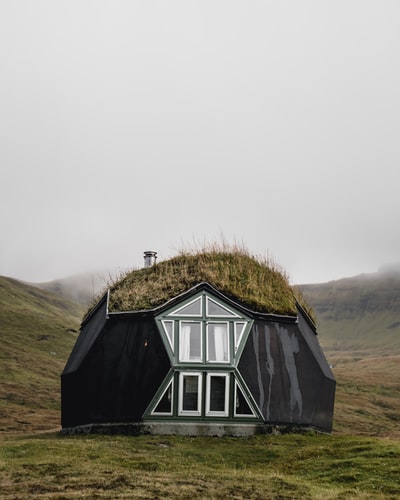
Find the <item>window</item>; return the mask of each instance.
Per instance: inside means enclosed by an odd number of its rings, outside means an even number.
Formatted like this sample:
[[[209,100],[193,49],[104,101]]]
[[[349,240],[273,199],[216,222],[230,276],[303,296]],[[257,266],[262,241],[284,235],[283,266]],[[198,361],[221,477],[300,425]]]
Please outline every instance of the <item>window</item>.
[[[207,373],[206,403],[206,415],[211,416],[228,416],[229,412],[228,404],[229,400],[229,374],[225,374]]]
[[[237,317],[237,314],[221,304],[208,297],[207,298],[207,316],[224,317]]]
[[[179,391],[179,415],[194,415],[196,416],[201,414],[201,385],[202,387],[201,373],[190,373],[180,372]]]
[[[180,323],[179,334],[179,361],[188,362],[202,362],[202,330],[200,322],[181,321]]]
[[[207,361],[212,362],[221,362],[225,363],[229,362],[229,327],[228,323],[214,322],[209,322],[207,325]]]
[[[198,298],[181,307],[170,313],[173,316],[201,316],[202,314],[202,297],[198,297]]]
[[[251,325],[251,320],[232,308],[202,292],[189,301],[172,309],[161,315],[157,319],[167,351],[173,365],[191,363],[200,364],[226,364],[231,363],[239,357],[242,350]]]
[[[256,417],[248,401],[243,392],[238,385],[237,381],[235,384],[235,403],[234,414],[235,416],[250,417]]]
[[[163,320],[162,323],[164,329],[168,339],[170,345],[173,351],[174,347],[174,338],[173,331],[174,321],[168,320]]]
[[[243,322],[235,322],[234,325],[234,335],[235,349],[235,353],[237,350],[241,340],[247,323]]]
[[[172,415],[173,409],[173,381],[171,381],[159,400],[152,414],[168,415]]]

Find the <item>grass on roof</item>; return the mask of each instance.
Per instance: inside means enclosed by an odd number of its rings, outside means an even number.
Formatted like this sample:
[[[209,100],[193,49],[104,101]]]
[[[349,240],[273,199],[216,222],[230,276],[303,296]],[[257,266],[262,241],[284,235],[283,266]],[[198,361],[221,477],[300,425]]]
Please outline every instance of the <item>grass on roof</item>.
[[[110,298],[109,311],[114,312],[150,309],[161,305],[172,298],[202,282],[207,282],[232,299],[238,301],[254,311],[287,315],[297,315],[296,300],[300,302],[312,318],[312,312],[297,291],[292,288],[289,284],[288,278],[271,259],[250,256],[246,250],[235,248],[227,250],[223,248],[214,248],[195,252],[183,252],[175,257],[158,263],[151,267],[130,271],[110,286]]]

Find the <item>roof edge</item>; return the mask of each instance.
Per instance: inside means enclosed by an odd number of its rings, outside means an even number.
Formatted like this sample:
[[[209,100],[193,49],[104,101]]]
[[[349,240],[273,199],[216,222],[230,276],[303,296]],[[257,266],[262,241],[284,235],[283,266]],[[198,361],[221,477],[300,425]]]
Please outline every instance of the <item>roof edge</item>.
[[[110,289],[107,289],[106,291],[96,303],[87,313],[82,320],[81,324],[81,328],[85,326],[86,324],[99,308],[103,303],[106,298],[107,305],[106,303],[106,318],[108,318],[109,314],[109,305]]]
[[[301,304],[297,301],[296,302],[296,306],[298,310],[302,315],[308,324],[312,329],[316,335],[318,335],[317,328],[316,324],[312,318]]]

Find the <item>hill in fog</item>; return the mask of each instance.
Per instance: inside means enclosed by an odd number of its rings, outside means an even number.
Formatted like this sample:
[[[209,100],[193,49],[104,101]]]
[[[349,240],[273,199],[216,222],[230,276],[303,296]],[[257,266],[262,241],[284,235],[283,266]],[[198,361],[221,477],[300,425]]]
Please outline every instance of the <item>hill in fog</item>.
[[[302,285],[298,287],[314,309],[318,320],[318,329],[320,333],[320,340],[327,348],[342,350],[348,349],[357,350],[385,347],[400,350],[400,265],[384,266],[379,272],[360,275],[326,283]]]

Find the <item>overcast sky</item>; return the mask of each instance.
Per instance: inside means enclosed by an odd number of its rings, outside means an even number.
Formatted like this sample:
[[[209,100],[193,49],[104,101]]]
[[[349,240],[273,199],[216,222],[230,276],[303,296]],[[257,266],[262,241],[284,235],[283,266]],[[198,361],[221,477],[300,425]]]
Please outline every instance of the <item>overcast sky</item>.
[[[160,260],[175,255],[180,249],[222,240],[244,244],[252,255],[271,255],[288,273],[292,283],[322,282],[376,270],[382,265],[400,260],[399,196],[400,138],[400,2],[396,0],[191,1],[143,0],[1,0],[0,5],[0,236],[0,274],[34,282],[46,281],[85,271],[140,266],[144,249],[158,250]]]

